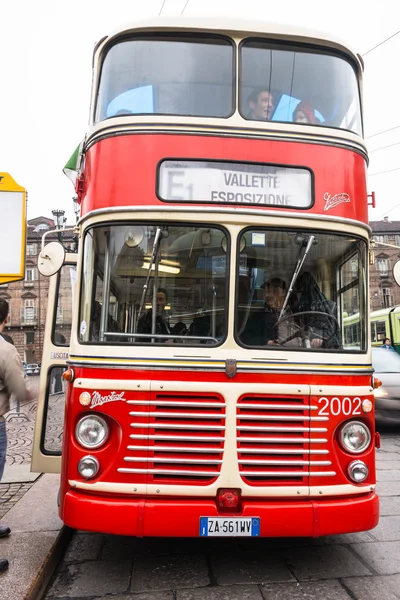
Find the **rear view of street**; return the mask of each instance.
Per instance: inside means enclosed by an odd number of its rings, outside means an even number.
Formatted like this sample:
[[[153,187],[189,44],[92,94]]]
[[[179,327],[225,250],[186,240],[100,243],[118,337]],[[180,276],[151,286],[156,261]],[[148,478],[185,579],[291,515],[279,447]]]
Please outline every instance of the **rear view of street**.
[[[381,517],[379,525],[373,531],[312,540],[308,539],[139,539],[81,532],[76,532],[47,592],[46,600],[65,599],[118,600],[320,600],[324,597],[328,600],[391,600],[400,598],[400,438],[397,432],[385,432],[382,437],[382,448],[377,451],[378,489],[381,499]]]

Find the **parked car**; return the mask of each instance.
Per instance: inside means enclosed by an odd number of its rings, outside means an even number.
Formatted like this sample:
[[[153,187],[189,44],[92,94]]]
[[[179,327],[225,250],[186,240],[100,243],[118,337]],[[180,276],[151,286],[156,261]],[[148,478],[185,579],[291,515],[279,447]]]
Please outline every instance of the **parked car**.
[[[26,373],[27,369],[27,365],[26,361],[22,361],[23,369],[23,374],[25,378],[27,375]]]
[[[39,375],[40,373],[40,368],[38,364],[28,364],[27,366],[26,373],[28,376]]]
[[[379,348],[372,348],[372,361],[376,376],[383,384],[374,390],[375,400],[375,420],[378,425],[400,425],[400,356],[395,350],[387,350]]]

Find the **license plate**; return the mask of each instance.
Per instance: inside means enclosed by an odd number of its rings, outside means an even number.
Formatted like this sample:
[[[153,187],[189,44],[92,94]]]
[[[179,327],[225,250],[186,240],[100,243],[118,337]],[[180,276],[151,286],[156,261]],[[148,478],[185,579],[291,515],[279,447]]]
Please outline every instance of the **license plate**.
[[[231,536],[235,537],[239,536],[243,537],[260,536],[260,518],[258,517],[247,518],[239,517],[234,518],[216,517],[200,517],[200,537],[213,537]]]

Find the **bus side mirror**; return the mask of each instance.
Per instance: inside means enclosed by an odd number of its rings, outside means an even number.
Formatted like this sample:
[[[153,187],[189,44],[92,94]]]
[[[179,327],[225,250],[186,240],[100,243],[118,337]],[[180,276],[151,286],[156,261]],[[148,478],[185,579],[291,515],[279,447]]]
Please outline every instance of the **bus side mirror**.
[[[61,268],[64,263],[65,257],[65,250],[62,244],[58,242],[51,242],[44,246],[41,251],[38,258],[38,269],[41,274],[47,277],[51,276],[57,273]]]

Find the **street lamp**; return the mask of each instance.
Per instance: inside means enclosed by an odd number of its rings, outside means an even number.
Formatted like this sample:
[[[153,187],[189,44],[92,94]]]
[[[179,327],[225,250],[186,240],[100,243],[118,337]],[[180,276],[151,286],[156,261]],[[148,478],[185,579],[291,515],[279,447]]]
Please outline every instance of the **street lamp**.
[[[55,209],[57,210],[52,210],[52,213],[56,227],[59,230],[65,227],[66,218],[64,218],[65,212],[63,209]]]

